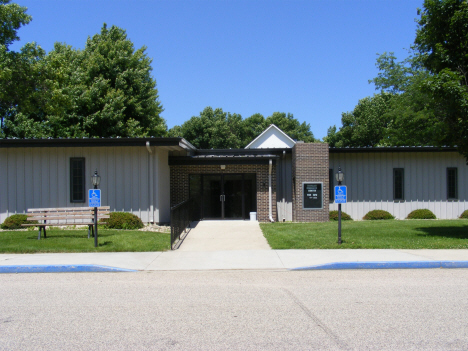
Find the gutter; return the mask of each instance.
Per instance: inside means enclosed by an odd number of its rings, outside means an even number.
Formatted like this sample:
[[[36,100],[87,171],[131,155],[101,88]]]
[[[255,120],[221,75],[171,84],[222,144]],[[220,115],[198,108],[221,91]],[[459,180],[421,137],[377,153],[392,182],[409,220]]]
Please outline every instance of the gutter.
[[[270,222],[274,222],[273,218],[272,217],[272,192],[271,181],[272,163],[272,159],[270,159],[269,162],[269,218]]]
[[[148,170],[149,168],[148,174],[149,190],[150,210],[149,219],[150,223],[154,223],[154,208],[153,204],[154,198],[153,199],[154,194],[153,185],[154,181],[153,180],[153,161],[152,150],[150,145],[150,141],[146,141],[146,148],[149,154],[148,155]]]

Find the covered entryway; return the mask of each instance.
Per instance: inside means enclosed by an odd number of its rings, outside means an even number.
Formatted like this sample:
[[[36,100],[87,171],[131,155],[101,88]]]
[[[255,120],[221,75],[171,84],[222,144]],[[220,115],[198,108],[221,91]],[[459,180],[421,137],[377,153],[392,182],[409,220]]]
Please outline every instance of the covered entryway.
[[[256,212],[256,174],[244,173],[246,174],[194,174],[190,175],[190,198],[194,198],[196,203],[196,209],[199,215],[197,217],[201,219],[250,219],[250,212]]]

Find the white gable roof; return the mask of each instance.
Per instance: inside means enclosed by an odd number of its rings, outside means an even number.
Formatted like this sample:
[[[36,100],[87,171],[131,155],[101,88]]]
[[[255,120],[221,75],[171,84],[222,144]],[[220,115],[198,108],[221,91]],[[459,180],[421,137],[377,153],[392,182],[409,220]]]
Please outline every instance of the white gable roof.
[[[268,128],[264,130],[261,134],[245,147],[245,149],[275,148],[291,148],[297,143],[276,126],[272,123]]]

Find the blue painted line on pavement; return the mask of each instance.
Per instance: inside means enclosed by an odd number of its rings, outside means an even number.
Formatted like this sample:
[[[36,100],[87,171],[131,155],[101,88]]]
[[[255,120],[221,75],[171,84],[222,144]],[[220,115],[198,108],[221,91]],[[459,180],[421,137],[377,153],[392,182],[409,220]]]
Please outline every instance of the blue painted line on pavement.
[[[367,262],[337,262],[318,265],[294,268],[291,270],[333,270],[356,269],[418,269],[441,268],[468,268],[468,261],[369,261]]]
[[[138,272],[135,270],[106,266],[98,265],[85,264],[81,265],[20,265],[0,266],[0,273],[53,273],[76,272]]]

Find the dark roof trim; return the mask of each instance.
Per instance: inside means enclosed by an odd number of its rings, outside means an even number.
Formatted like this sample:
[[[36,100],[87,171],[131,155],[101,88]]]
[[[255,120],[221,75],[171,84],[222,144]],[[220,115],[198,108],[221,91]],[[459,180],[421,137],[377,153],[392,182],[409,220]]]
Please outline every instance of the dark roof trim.
[[[13,147],[17,148],[20,147],[95,147],[118,146],[146,146],[147,141],[152,146],[166,146],[179,147],[190,150],[195,150],[195,147],[183,138],[178,138],[150,137],[148,138],[84,138],[80,139],[76,138],[56,139],[0,139],[0,148]]]
[[[291,153],[293,149],[289,148],[280,149],[278,148],[265,148],[263,149],[198,149],[195,151],[195,155],[234,155],[238,156],[249,155],[282,155],[284,150],[287,153]]]
[[[169,158],[168,162],[169,166],[182,165],[258,165],[263,164],[268,165],[271,158],[274,165],[278,156],[271,155],[268,157],[238,157],[234,156],[226,157],[200,157],[180,156],[178,157],[174,156]]]
[[[329,150],[330,153],[378,153],[401,152],[454,152],[458,151],[456,147],[444,147],[422,146],[403,146],[401,147],[348,147],[340,148],[330,147]]]

